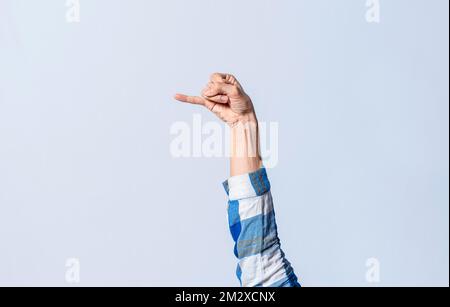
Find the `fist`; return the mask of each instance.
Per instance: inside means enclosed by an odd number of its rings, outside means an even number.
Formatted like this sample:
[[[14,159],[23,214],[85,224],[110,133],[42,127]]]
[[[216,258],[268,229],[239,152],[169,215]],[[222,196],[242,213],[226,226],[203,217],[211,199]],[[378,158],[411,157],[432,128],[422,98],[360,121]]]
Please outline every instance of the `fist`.
[[[209,82],[202,91],[200,96],[189,96],[182,94],[177,94],[175,97],[176,100],[193,104],[203,105],[215,114],[222,120],[231,126],[233,126],[239,123],[245,123],[251,121],[256,121],[256,118],[252,102],[249,96],[246,94],[241,85],[234,76],[228,74],[215,73],[211,77]]]

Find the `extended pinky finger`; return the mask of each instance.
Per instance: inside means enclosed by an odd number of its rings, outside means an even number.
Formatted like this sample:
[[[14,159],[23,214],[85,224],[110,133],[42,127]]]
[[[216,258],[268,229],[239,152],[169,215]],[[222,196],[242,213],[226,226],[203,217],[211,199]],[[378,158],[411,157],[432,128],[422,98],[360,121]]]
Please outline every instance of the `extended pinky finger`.
[[[193,96],[189,96],[182,94],[176,94],[174,98],[179,101],[193,104],[200,105],[205,105],[205,101],[204,98],[200,97]]]

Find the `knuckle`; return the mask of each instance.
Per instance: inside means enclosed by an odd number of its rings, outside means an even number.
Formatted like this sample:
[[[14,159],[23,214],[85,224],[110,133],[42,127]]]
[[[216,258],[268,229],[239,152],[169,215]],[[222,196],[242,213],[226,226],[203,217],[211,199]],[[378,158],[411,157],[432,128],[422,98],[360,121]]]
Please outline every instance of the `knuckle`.
[[[236,85],[237,80],[235,76],[231,74],[227,74],[227,76],[226,80],[230,83],[234,85],[235,83]]]
[[[213,73],[210,77],[211,80],[221,79],[222,77],[223,76],[219,73]]]

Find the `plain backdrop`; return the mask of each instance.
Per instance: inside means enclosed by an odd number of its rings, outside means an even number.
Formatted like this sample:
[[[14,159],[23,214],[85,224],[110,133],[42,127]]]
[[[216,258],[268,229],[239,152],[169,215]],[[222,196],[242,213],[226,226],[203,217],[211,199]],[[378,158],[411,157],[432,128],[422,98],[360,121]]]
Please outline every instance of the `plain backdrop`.
[[[169,149],[173,138],[169,130],[175,121],[193,122],[193,114],[201,114],[204,121],[217,120],[205,110],[172,102],[175,92],[198,93],[213,71],[231,72],[239,78],[254,101],[260,120],[279,123],[278,166],[269,170],[282,245],[304,286],[372,286],[366,280],[366,260],[375,257],[380,263],[380,286],[449,285],[449,2],[445,0],[381,0],[380,24],[366,22],[366,0],[151,0],[81,0],[81,23],[66,23],[66,0],[0,0],[0,285],[66,285],[66,259],[78,258],[81,266],[81,284],[85,286],[237,286],[233,245],[226,221],[226,197],[220,183],[229,175],[227,158],[173,158]]]

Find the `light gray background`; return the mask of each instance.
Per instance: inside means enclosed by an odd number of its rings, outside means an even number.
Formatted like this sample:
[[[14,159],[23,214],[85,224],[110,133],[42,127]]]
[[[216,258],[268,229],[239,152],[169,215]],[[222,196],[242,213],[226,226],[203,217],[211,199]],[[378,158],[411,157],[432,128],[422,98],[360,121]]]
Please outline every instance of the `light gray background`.
[[[354,285],[365,286],[366,258],[377,257],[381,264],[381,285],[449,285],[449,187],[448,0],[381,0],[381,24],[367,24],[365,0],[239,0],[217,1],[195,0],[81,0],[81,24],[66,24],[65,0],[0,0],[0,285],[65,285],[65,259],[75,257],[81,260],[81,285],[236,286],[235,261],[226,220],[226,198],[219,183],[228,176],[226,159],[173,159],[169,153],[170,127],[174,121],[192,122],[193,112],[203,113],[205,121],[215,119],[202,109],[173,103],[171,97],[177,90],[196,94],[214,71],[231,72],[238,76],[255,102],[260,119],[280,123],[279,165],[270,171],[280,233],[284,248],[304,286]]]

